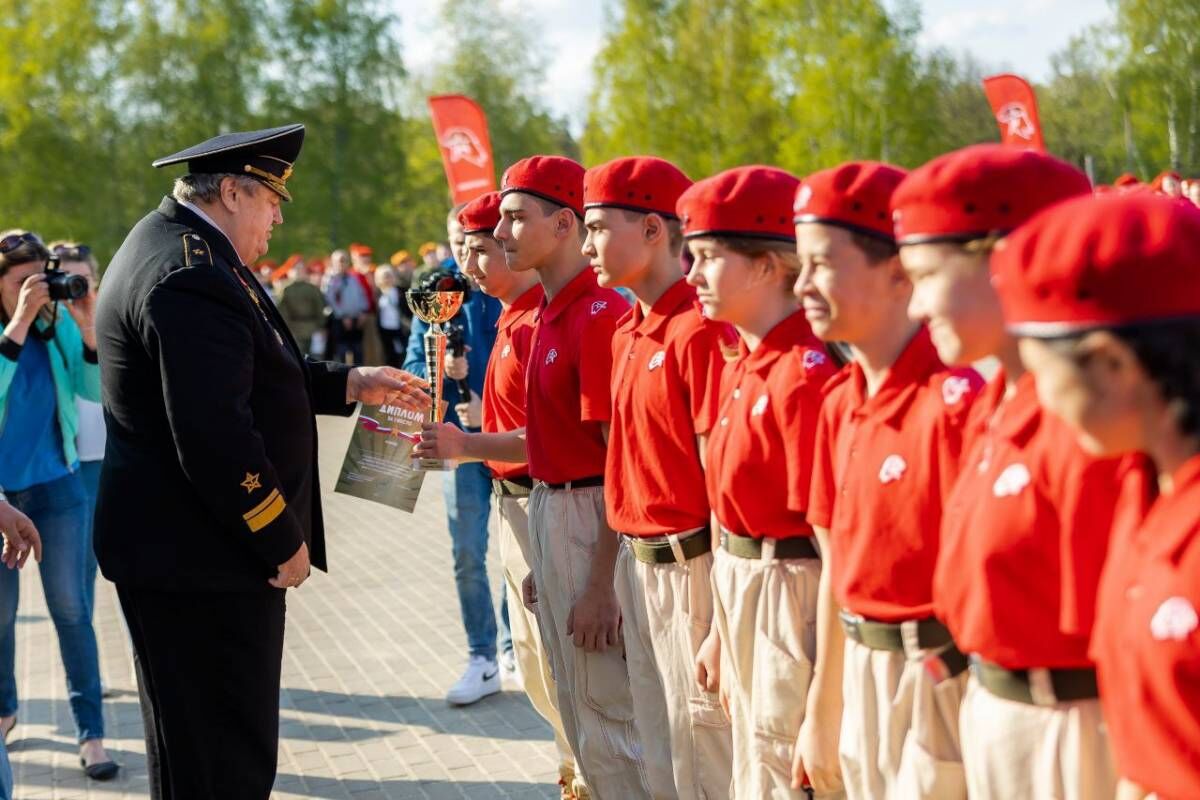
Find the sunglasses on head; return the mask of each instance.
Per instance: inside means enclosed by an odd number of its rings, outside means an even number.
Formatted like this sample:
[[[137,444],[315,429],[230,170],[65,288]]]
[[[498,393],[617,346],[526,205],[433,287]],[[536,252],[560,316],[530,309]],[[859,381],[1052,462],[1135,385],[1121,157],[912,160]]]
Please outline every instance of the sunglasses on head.
[[[40,243],[39,237],[35,234],[27,232],[23,233],[11,234],[0,239],[0,255],[6,254],[11,252],[26,244],[36,244]]]
[[[87,261],[91,255],[91,250],[89,246],[85,245],[79,245],[74,247],[60,246],[54,248],[54,254],[62,261]]]

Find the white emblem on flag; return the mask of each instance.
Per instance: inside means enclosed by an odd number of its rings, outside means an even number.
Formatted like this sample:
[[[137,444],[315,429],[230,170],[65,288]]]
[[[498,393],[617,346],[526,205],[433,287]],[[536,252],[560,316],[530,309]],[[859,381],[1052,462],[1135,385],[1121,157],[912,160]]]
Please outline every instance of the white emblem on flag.
[[[653,371],[654,369],[662,367],[665,361],[665,351],[660,350],[653,355],[648,364],[648,371]]]
[[[595,315],[607,307],[607,301],[595,301],[591,307],[591,315]]]
[[[763,394],[756,401],[751,410],[751,416],[762,416],[765,412],[767,408],[769,399],[767,394]]]
[[[946,379],[942,385],[942,394],[945,405],[949,406],[953,406],[959,403],[970,390],[970,382],[967,378],[959,376],[953,376]]]
[[[995,482],[993,488],[994,496],[999,497],[1006,497],[1018,495],[1031,482],[1031,474],[1025,465],[1017,463],[1005,468]]]
[[[465,161],[477,167],[483,167],[487,161],[487,156],[481,143],[474,132],[468,128],[455,126],[446,130],[438,143],[446,150],[448,159],[450,163]]]
[[[1200,624],[1200,618],[1191,602],[1181,596],[1172,596],[1164,601],[1156,611],[1151,620],[1150,627],[1153,638],[1160,641],[1184,641]]]
[[[558,355],[557,350],[552,348],[547,354],[545,361],[545,365],[553,364],[556,360]]]
[[[802,364],[807,371],[827,362],[827,357],[821,352],[813,350],[809,350],[804,353]]]
[[[803,185],[800,189],[796,196],[793,210],[798,212],[804,209],[811,200],[813,195],[813,191],[811,187],[807,185]]]
[[[900,455],[893,454],[886,457],[880,469],[879,476],[880,483],[887,484],[899,480],[907,469],[907,465],[904,459]]]
[[[502,350],[501,354],[501,358],[507,358],[511,353],[511,344],[506,344]]]
[[[1031,118],[1025,105],[1019,102],[1010,102],[1001,107],[996,114],[997,121],[1000,125],[1007,126],[1007,134],[1016,136],[1023,139],[1032,141],[1036,131]]]

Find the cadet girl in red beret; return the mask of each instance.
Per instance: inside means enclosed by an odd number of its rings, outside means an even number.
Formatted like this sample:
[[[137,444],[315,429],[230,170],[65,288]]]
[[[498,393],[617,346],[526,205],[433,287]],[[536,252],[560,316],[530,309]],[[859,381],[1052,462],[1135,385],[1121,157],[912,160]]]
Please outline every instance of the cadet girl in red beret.
[[[1048,210],[1022,229],[994,259],[994,270],[1010,333],[1020,337],[1021,356],[1035,376],[1041,401],[1074,428],[1087,451],[1100,455],[1145,452],[1153,462],[1161,495],[1131,533],[1118,526],[1102,580],[1092,646],[1098,669],[1101,700],[1122,785],[1117,797],[1128,800],[1152,794],[1160,800],[1195,799],[1200,783],[1200,367],[1200,210],[1164,197],[1139,195],[1081,199]],[[1135,518],[1147,494],[1137,485],[1126,510]]]
[[[972,369],[949,370],[942,364],[925,328],[906,317],[912,288],[899,261],[890,208],[892,193],[907,173],[877,162],[852,162],[808,176],[798,188],[795,206],[797,250],[804,268],[795,288],[815,335],[826,341],[841,341],[853,348],[854,362],[827,384],[817,435],[808,517],[826,555],[821,580],[816,676],[797,746],[797,771],[806,771],[817,791],[834,789],[842,781],[850,798],[966,798],[961,770],[932,769],[919,752],[934,753],[944,763],[960,761],[956,718],[940,714],[936,676],[964,673],[967,659],[953,647],[948,630],[933,616],[932,587],[943,499],[956,479],[967,413],[983,381]]]
[[[1065,425],[1039,408],[1032,376],[1025,373],[1013,338],[1006,333],[998,299],[990,283],[989,252],[1037,211],[1069,198],[1091,194],[1086,176],[1070,165],[1043,153],[996,145],[980,145],[941,156],[911,173],[893,194],[894,223],[902,261],[914,286],[909,315],[926,321],[942,362],[961,366],[995,356],[1002,368],[973,407],[963,468],[944,508],[933,596],[936,615],[947,625],[958,647],[972,657],[971,675],[960,714],[961,745],[969,796],[974,800],[1056,797],[1065,800],[1111,797],[1116,783],[1097,697],[1095,672],[1087,653],[1095,591],[1114,511],[1115,462],[1098,462],[1084,454]],[[942,701],[951,708],[959,688],[950,685]],[[955,765],[932,764],[949,772]]]
[[[675,165],[653,157],[620,158],[587,171],[584,191],[586,239],[583,248],[602,286],[628,288],[637,301],[620,322],[613,340],[613,413],[606,466],[607,523],[623,537],[616,572],[631,689],[649,776],[657,796],[694,800],[728,798],[732,754],[729,723],[714,691],[706,691],[693,677],[693,661],[708,632],[712,616],[710,578],[713,540],[701,453],[716,416],[723,360],[720,344],[721,326],[704,319],[678,265],[682,238],[675,203],[692,182]]]
[[[800,797],[792,778],[793,747],[804,715],[814,656],[817,585],[821,568],[811,526],[806,519],[812,451],[823,385],[836,369],[812,333],[791,292],[798,269],[791,209],[798,179],[779,169],[755,166],[733,169],[699,182],[682,195],[677,205],[686,243],[695,259],[687,280],[695,288],[706,317],[735,325],[742,339],[737,359],[724,372],[721,407],[707,447],[707,493],[721,531],[721,545],[713,561],[714,617],[720,650],[720,690],[727,699],[733,726],[733,776],[731,794],[735,798]]]

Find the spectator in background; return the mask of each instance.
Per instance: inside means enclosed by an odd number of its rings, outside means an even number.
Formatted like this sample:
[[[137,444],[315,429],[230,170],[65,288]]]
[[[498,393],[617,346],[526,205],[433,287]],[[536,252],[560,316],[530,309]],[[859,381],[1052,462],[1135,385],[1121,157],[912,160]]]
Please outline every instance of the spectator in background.
[[[325,300],[330,309],[330,346],[333,361],[345,362],[348,356],[352,365],[363,365],[363,329],[370,306],[368,297],[361,282],[351,271],[349,254],[344,250],[336,250],[330,255],[329,270],[329,281],[325,291]]]
[[[407,250],[399,250],[392,255],[390,262],[397,275],[397,286],[402,292],[407,290],[412,287],[413,275],[417,265]]]
[[[433,242],[426,242],[419,247],[418,252],[422,263],[414,270],[413,279],[413,285],[419,282],[422,277],[430,271],[439,266],[439,259],[437,253],[437,244]]]
[[[292,265],[288,278],[279,288],[277,302],[280,313],[302,351],[315,358],[322,359],[326,350],[325,319],[325,298],[320,289],[309,280],[308,269],[303,260],[298,260]]]
[[[1186,191],[1184,196],[1188,198],[1195,206],[1200,207],[1200,176],[1187,181]]]
[[[349,248],[352,260],[353,273],[360,283],[368,299],[369,308],[363,322],[363,350],[364,364],[374,366],[383,365],[386,361],[385,354],[378,327],[378,316],[377,293],[373,277],[375,266],[372,259],[373,251],[371,247],[363,244],[354,243]]]
[[[1172,197],[1182,197],[1182,180],[1180,175],[1176,172],[1169,170],[1165,170],[1158,175],[1151,184],[1153,189],[1159,193]]]
[[[378,323],[387,365],[397,367],[402,366],[411,328],[412,316],[404,291],[400,289],[396,270],[390,266],[378,267],[375,273],[375,280],[378,291]]]
[[[445,268],[457,270],[458,248],[454,247],[448,242],[441,242],[436,245],[435,256],[439,266]],[[460,239],[462,238],[460,229]]]
[[[278,266],[274,261],[265,259],[257,263],[252,271],[267,295],[275,302],[277,299],[273,286],[272,276],[275,270]]]
[[[75,399],[78,422],[76,437],[76,448],[80,466],[79,473],[86,495],[86,516],[84,554],[85,562],[84,590],[90,619],[94,619],[95,599],[95,585],[98,568],[93,546],[93,520],[100,474],[106,442],[106,433],[102,407],[100,403],[77,394]],[[98,262],[88,246],[68,241],[56,241],[49,245],[50,251],[60,259],[60,268],[65,272],[82,276],[88,280],[93,303],[98,286]]]
[[[40,573],[48,610],[56,628],[84,771],[93,780],[111,780],[120,770],[103,748],[104,728],[97,644],[85,591],[87,499],[79,474],[75,437],[78,426],[75,396],[100,401],[100,379],[95,344],[95,293],[71,302],[52,302],[44,270],[51,253],[37,235],[17,229],[0,234],[0,375],[0,454],[0,480],[10,503],[34,522],[44,540],[44,559]],[[0,738],[7,738],[17,723],[18,699],[15,666],[19,579],[16,571],[0,570]]]

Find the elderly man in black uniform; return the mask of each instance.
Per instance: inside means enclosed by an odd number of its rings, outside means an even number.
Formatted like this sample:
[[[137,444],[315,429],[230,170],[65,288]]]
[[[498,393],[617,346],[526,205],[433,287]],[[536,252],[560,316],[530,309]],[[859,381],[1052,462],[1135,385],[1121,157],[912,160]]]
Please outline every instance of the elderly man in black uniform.
[[[158,208],[136,223],[107,270],[96,320],[108,438],[96,512],[95,543],[100,568],[116,586],[136,652],[153,797],[262,800],[269,796],[276,772],[285,590],[302,584],[313,566],[324,570],[326,558],[317,470],[316,413],[349,415],[356,401],[424,407],[424,381],[389,367],[357,368],[308,360],[247,266],[266,253],[272,227],[283,222],[280,203],[291,199],[286,184],[304,139],[303,125],[224,135],[155,162],[155,167],[186,162],[188,171]]]

